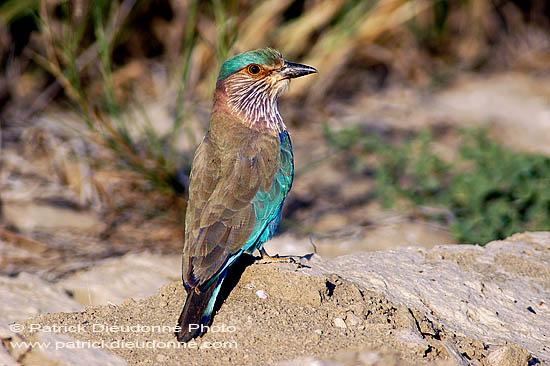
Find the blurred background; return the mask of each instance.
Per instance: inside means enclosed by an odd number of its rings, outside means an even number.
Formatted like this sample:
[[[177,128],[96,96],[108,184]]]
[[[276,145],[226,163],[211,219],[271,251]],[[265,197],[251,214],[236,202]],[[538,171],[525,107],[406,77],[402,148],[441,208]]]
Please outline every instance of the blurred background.
[[[267,0],[261,1],[121,0],[6,0],[0,3],[0,121],[1,127],[0,216],[0,272],[12,275],[24,271],[39,272],[47,279],[57,279],[107,258],[143,251],[178,256],[182,249],[188,176],[194,151],[207,129],[215,81],[222,61],[239,52],[267,46],[281,50],[287,59],[317,67],[318,75],[295,80],[278,105],[291,132],[295,151],[296,177],[277,236],[266,247],[269,253],[292,254],[318,253],[326,258],[353,252],[454,243],[484,244],[525,230],[550,230],[550,0]]]

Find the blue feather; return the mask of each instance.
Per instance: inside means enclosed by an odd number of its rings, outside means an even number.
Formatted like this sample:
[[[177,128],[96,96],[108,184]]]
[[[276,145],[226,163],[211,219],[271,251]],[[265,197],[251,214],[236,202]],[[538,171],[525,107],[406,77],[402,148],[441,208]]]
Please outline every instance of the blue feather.
[[[262,248],[265,242],[271,239],[279,223],[281,216],[284,202],[291,188],[294,176],[294,161],[290,137],[287,131],[284,131],[279,134],[280,142],[280,167],[275,175],[272,189],[268,192],[258,192],[255,196],[252,201],[256,217],[256,224],[252,234],[246,243],[244,249],[251,251]]]
[[[219,276],[219,282],[218,282],[214,291],[209,301],[206,309],[202,316],[201,323],[201,324],[206,325],[208,325],[217,297],[224,279],[225,279],[227,273],[227,269],[225,269]]]

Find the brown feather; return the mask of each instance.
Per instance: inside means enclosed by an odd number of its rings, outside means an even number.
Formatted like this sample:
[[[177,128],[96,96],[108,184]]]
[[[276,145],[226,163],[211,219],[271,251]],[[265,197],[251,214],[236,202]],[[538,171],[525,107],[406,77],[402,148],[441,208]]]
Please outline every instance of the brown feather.
[[[251,129],[240,122],[237,117],[226,111],[215,109],[211,121],[210,129],[195,155],[190,180],[188,210],[186,216],[186,226],[183,267],[184,281],[188,287],[197,287],[205,283],[221,269],[228,256],[240,250],[251,234],[255,223],[254,209],[251,202],[258,191],[268,191],[272,188],[274,176],[279,166],[279,136],[274,131]]]

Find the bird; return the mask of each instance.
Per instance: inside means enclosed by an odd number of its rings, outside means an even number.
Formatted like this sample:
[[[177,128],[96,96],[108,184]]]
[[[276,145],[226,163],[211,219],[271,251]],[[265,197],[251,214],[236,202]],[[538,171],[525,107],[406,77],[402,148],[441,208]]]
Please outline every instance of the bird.
[[[187,294],[175,333],[178,341],[184,343],[203,334],[208,328],[216,299],[229,267],[245,252],[259,251],[262,259],[274,258],[267,254],[263,246],[273,235],[279,223],[284,202],[291,188],[294,176],[294,160],[290,135],[277,107],[278,98],[289,86],[289,80],[318,72],[315,68],[285,60],[280,52],[272,48],[262,48],[238,54],[223,63],[217,79],[208,131],[195,152],[190,175],[185,223],[185,234],[182,261],[182,281]]]

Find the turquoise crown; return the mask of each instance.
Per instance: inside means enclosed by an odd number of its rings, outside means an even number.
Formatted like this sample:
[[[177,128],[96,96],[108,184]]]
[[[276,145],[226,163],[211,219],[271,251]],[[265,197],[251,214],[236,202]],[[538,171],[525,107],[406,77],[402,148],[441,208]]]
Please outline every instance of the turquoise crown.
[[[282,54],[277,50],[270,48],[263,48],[245,52],[237,55],[225,61],[221,68],[217,81],[223,80],[239,70],[250,64],[269,65],[273,64],[282,58]]]

